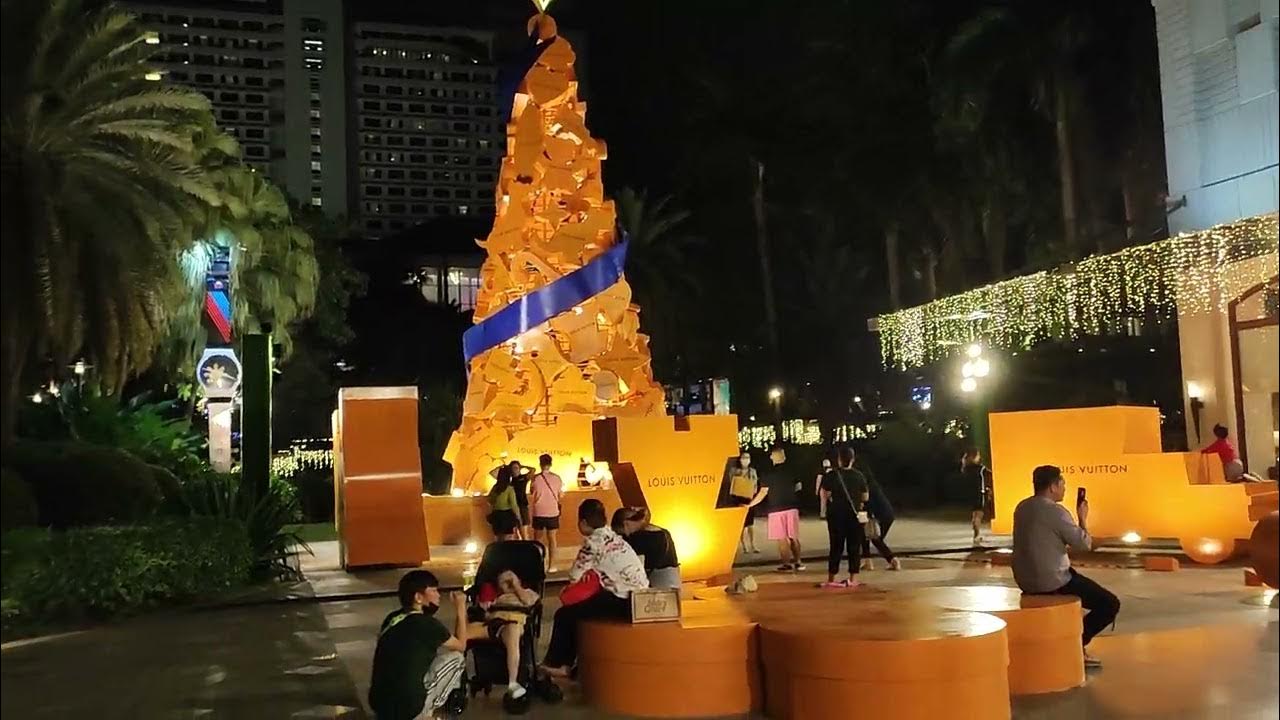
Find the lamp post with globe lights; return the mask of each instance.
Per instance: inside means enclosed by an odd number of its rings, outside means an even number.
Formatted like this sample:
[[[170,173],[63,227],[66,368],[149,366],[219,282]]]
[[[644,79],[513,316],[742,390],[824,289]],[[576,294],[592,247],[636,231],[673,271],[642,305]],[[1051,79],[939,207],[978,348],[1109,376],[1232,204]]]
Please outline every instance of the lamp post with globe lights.
[[[986,391],[992,368],[990,361],[983,354],[984,349],[981,344],[973,343],[965,349],[965,359],[960,369],[961,378],[959,388],[963,394],[972,397],[971,430],[974,446],[985,454],[988,450],[987,418],[989,397]]]

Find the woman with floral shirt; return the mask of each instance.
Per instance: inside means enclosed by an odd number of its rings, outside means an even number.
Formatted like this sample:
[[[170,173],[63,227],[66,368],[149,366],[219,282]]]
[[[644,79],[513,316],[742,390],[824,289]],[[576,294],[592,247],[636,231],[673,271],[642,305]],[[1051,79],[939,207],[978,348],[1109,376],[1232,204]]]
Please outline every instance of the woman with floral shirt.
[[[579,505],[578,526],[585,539],[569,572],[570,585],[561,599],[567,603],[567,596],[576,586],[589,588],[595,583],[599,583],[588,597],[561,606],[554,615],[551,636],[542,669],[550,676],[565,677],[576,660],[577,633],[580,622],[589,619],[608,618],[627,619],[630,614],[630,595],[633,590],[649,588],[649,584],[642,561],[623,537],[609,527],[603,502],[591,498]]]

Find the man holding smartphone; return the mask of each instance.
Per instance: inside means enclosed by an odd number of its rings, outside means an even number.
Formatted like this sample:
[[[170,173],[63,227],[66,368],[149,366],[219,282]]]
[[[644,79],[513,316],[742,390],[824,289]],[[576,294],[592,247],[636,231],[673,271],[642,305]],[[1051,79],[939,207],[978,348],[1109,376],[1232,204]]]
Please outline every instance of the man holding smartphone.
[[[1077,497],[1077,521],[1073,521],[1068,511],[1061,505],[1066,493],[1066,484],[1059,467],[1046,465],[1035,468],[1033,476],[1034,495],[1020,502],[1013,515],[1013,548],[1012,567],[1015,580],[1022,591],[1028,594],[1059,594],[1077,596],[1087,613],[1083,622],[1082,642],[1086,647],[1094,636],[1114,622],[1120,607],[1120,599],[1100,585],[1071,568],[1067,547],[1083,551],[1092,550],[1093,540],[1087,531],[1088,503],[1081,487]],[[1097,668],[1102,664],[1086,651],[1084,655],[1086,667]]]

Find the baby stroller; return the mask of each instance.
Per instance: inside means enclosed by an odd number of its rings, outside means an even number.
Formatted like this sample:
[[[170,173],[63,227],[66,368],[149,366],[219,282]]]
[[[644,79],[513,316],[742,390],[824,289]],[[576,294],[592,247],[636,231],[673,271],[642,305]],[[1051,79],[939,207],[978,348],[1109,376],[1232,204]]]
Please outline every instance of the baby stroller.
[[[478,567],[473,585],[465,591],[469,600],[468,621],[483,621],[485,613],[478,603],[480,588],[488,583],[496,584],[500,573],[510,570],[520,579],[522,585],[537,592],[541,598],[546,591],[545,549],[540,542],[513,540],[494,542],[487,546]],[[541,632],[543,605],[540,599],[529,610],[520,641],[519,681],[529,692],[517,700],[504,695],[504,710],[516,715],[527,711],[530,699],[535,694],[550,703],[560,702],[561,695],[558,687],[548,679],[536,677],[536,648]],[[482,692],[488,697],[494,686],[503,687],[508,683],[505,648],[501,640],[484,636],[467,639],[467,650],[474,673],[465,681],[472,698]]]

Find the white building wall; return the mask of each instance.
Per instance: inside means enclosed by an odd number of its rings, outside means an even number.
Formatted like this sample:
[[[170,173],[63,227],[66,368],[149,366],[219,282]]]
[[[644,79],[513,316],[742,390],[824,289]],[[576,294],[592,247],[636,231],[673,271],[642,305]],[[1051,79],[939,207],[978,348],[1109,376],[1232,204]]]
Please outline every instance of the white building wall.
[[[1278,174],[1277,136],[1280,131],[1277,104],[1278,31],[1280,24],[1277,0],[1153,0],[1156,16],[1170,200],[1186,197],[1186,205],[1169,215],[1171,233],[1182,233],[1277,210],[1280,181]]]

